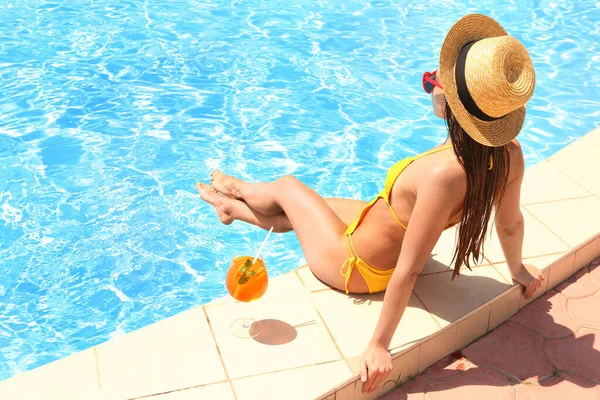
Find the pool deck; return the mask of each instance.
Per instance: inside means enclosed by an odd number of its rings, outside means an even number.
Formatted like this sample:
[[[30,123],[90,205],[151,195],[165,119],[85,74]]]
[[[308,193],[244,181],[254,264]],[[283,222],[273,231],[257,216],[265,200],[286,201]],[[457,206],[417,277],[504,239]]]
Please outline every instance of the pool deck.
[[[384,400],[402,400],[506,399],[527,400],[600,399],[600,256],[588,266],[581,269],[573,276],[526,306],[504,323],[462,350],[445,357],[385,396]]]
[[[521,199],[522,209],[525,220],[524,261],[543,269],[545,281],[532,299],[524,300],[521,285],[513,284],[495,232],[484,248],[484,262],[470,271],[465,268],[454,282],[450,282],[452,272],[448,268],[454,244],[455,229],[444,233],[417,281],[409,305],[392,340],[393,370],[388,380],[373,395],[363,395],[357,375],[359,359],[374,329],[382,304],[382,294],[355,296],[329,289],[315,278],[306,266],[272,279],[266,296],[248,306],[248,314],[261,321],[264,330],[254,339],[240,339],[230,334],[229,323],[243,314],[243,305],[228,297],[217,300],[4,381],[0,382],[0,399],[117,399],[150,398],[154,400],[207,399],[294,399],[359,400],[376,398],[393,389],[408,377],[416,375],[458,349],[462,349],[501,324],[531,302],[572,276],[600,254],[600,131],[599,127],[537,165],[527,169]]]

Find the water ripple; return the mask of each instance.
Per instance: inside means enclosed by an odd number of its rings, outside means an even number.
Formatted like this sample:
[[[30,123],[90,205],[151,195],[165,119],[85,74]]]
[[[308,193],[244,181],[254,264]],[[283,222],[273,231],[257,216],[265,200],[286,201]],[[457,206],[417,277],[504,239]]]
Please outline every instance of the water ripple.
[[[225,228],[193,190],[196,180],[207,180],[212,168],[220,168],[254,182],[292,173],[323,195],[368,199],[380,190],[386,169],[401,158],[425,150],[445,138],[444,123],[433,116],[429,97],[421,91],[420,77],[424,69],[434,70],[443,36],[458,16],[478,11],[495,17],[530,50],[539,80],[521,137],[527,164],[532,165],[599,125],[600,107],[600,3],[561,0],[412,2],[407,0],[324,2],[220,2],[188,1],[26,0],[15,2],[0,0],[0,249],[0,265],[5,272],[0,287],[0,380],[139,328],[227,293],[222,285],[230,258],[235,254],[253,252],[265,233],[239,222]],[[295,268],[305,261],[293,233],[275,236],[264,256],[272,276]]]

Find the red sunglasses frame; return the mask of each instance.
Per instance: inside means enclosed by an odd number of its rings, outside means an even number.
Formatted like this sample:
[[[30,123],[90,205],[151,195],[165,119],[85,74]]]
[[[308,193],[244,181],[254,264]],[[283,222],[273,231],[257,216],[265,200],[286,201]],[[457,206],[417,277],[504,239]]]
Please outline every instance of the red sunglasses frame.
[[[431,84],[440,88],[441,89],[443,89],[443,86],[438,82],[435,79],[437,72],[437,70],[436,70],[432,72],[424,72],[422,79],[422,83],[424,91],[429,94],[433,91],[433,87],[431,91],[427,91],[427,82],[431,83]]]

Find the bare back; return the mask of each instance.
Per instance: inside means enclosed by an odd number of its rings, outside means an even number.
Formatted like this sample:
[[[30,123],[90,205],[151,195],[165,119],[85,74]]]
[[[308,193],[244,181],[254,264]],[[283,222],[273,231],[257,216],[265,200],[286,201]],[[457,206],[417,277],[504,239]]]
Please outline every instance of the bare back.
[[[445,221],[446,227],[451,227],[461,220],[463,203],[467,188],[466,174],[453,150],[450,148],[413,161],[400,175],[393,186],[391,200],[392,208],[402,223],[408,225],[420,191],[424,187],[431,184],[433,175],[443,173],[453,178],[451,188],[455,195],[447,197],[461,199],[447,204],[451,211],[450,218]],[[360,226],[353,234],[354,241],[357,251],[366,262],[376,269],[386,270],[394,267],[398,259],[406,230],[395,221],[384,201],[380,199],[371,209]],[[517,165],[522,158],[520,146],[516,140],[507,145],[511,155],[517,155],[521,157],[511,157],[511,165],[508,183],[512,182],[518,174],[522,174],[522,165]],[[507,188],[507,195],[511,191]]]

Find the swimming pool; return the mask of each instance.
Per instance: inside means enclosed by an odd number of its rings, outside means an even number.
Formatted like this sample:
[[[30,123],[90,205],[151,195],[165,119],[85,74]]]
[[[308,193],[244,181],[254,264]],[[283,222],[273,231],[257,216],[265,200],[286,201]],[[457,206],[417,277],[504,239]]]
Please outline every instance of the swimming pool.
[[[393,1],[271,2],[127,1],[0,1],[0,217],[0,380],[91,346],[226,294],[223,284],[227,265],[234,253],[253,252],[265,233],[240,223],[224,228],[207,204],[200,202],[192,185],[216,167],[250,180],[267,180],[292,173],[323,195],[368,199],[380,190],[386,169],[399,158],[422,151],[444,139],[444,124],[432,115],[429,97],[421,91],[420,78],[424,69],[434,69],[444,33],[459,16],[478,11],[495,17],[530,50],[536,66],[538,83],[521,138],[528,166],[540,161],[597,125],[600,107],[599,5],[591,2],[493,0],[478,3]],[[271,276],[302,265],[302,253],[292,233],[274,237],[264,255]]]

